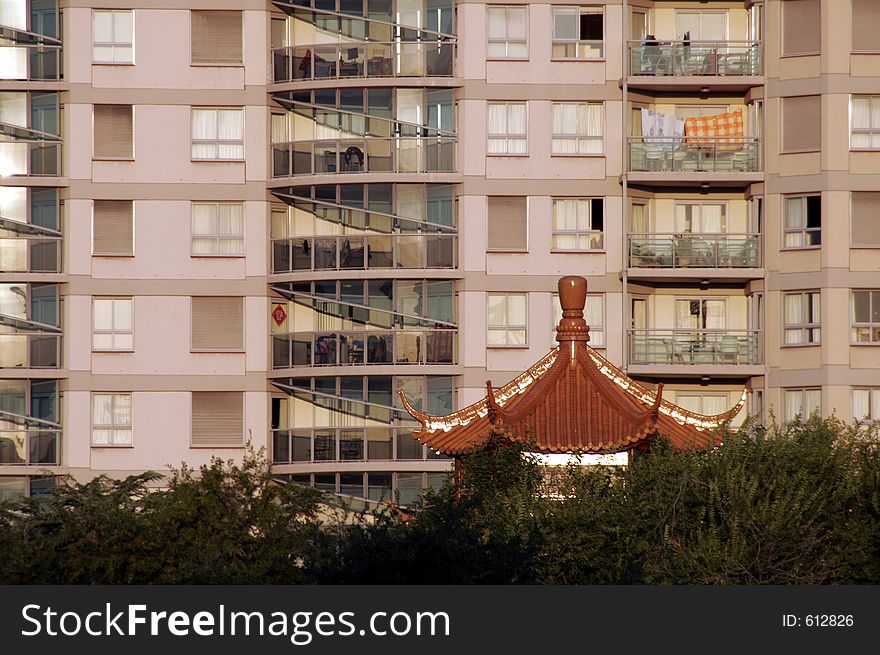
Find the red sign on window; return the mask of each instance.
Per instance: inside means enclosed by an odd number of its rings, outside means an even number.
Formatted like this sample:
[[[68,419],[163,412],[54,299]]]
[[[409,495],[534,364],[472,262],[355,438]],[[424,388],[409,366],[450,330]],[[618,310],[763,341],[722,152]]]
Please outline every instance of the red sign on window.
[[[274,320],[279,327],[283,324],[287,317],[287,314],[284,309],[282,305],[275,305],[272,314]]]

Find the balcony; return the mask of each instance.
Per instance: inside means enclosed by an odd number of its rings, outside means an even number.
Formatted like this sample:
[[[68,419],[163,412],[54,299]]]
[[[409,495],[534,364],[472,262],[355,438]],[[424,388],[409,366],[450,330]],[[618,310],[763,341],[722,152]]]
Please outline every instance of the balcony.
[[[760,139],[752,137],[726,136],[635,137],[628,137],[628,180],[633,183],[652,186],[699,187],[719,186],[728,187],[744,186],[763,180],[760,158]]]
[[[61,172],[61,143],[27,139],[5,140],[8,136],[3,132],[0,136],[0,177],[14,176],[57,177]]]
[[[0,429],[0,466],[41,466],[58,465],[60,461],[60,449],[61,431],[56,429],[24,430],[14,430]]]
[[[450,365],[456,364],[457,340],[457,329],[416,330],[407,329],[403,330],[364,330],[345,332],[296,333],[279,335],[273,335],[273,369],[281,369],[304,367],[345,366]]]
[[[366,428],[361,427],[298,429],[272,429],[272,465],[315,464],[326,462],[377,462],[443,460],[449,459],[426,449],[412,437],[413,425]]]
[[[60,367],[61,357],[60,351],[61,345],[61,335],[44,333],[32,334],[10,333],[1,333],[0,338],[0,369],[56,369]]]
[[[0,80],[7,81],[60,81],[62,77],[61,58],[62,54],[61,45],[3,43],[4,39],[0,35]]]
[[[322,44],[277,48],[272,50],[272,79],[275,84],[313,80],[333,80],[406,77],[452,77],[456,46],[454,42],[371,42],[345,42],[337,44]]]
[[[752,330],[700,329],[630,329],[629,334],[629,364],[628,371],[631,375],[685,377],[697,376],[704,377],[745,377],[764,374],[761,362],[759,331]]]
[[[756,234],[709,234],[699,233],[675,234],[652,233],[648,234],[630,234],[628,238],[628,277],[635,279],[655,279],[672,282],[699,279],[723,279],[727,281],[743,281],[762,277],[760,250],[760,236]]]
[[[4,236],[4,220],[0,217],[0,273],[60,273],[61,255],[61,237],[48,238],[33,236],[18,236],[10,237]]]
[[[273,144],[273,178],[279,178],[312,175],[382,173],[451,173],[455,171],[456,137],[368,137],[356,140],[302,141]]]
[[[686,92],[698,89],[702,92],[718,91],[741,92],[763,84],[763,68],[761,43],[753,41],[691,41],[687,43],[680,41],[629,41],[628,54],[627,84],[635,88],[657,91],[674,92]]]

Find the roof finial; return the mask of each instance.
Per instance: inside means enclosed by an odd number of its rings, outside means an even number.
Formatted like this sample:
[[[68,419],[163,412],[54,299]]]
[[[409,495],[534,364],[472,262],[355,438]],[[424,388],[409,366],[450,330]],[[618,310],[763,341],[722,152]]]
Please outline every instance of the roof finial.
[[[557,338],[559,342],[589,341],[589,328],[583,316],[583,311],[585,306],[587,290],[587,280],[580,276],[565,276],[559,280],[558,285],[560,304],[563,311],[563,316],[557,328]]]

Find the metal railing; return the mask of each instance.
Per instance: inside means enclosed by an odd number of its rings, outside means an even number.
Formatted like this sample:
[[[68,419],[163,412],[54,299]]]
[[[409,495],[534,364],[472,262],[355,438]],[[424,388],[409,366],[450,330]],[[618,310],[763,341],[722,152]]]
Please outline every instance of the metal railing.
[[[313,333],[297,332],[272,336],[273,369],[282,369],[299,367],[385,365],[451,365],[456,363],[458,332],[452,329],[420,330],[407,329],[382,331],[317,332]]]
[[[456,139],[448,137],[368,137],[363,139],[326,141],[303,141],[272,144],[274,178],[308,175],[344,173],[348,174],[384,172],[397,173],[455,172]]]
[[[61,238],[53,237],[21,236],[17,237],[0,237],[0,273],[19,272],[46,273],[55,273],[60,272],[61,256]]]
[[[309,463],[331,461],[419,461],[427,459],[447,459],[425,448],[412,437],[413,425],[407,426],[380,428],[360,428],[356,427],[301,429],[272,429],[272,464]]]
[[[61,430],[4,430],[0,429],[0,466],[13,465],[27,466],[32,465],[58,465],[60,461],[60,450]]]
[[[61,360],[61,335],[55,334],[34,334],[9,333],[0,335],[0,369],[19,368],[59,368]]]
[[[2,165],[0,176],[59,176],[61,172],[61,143],[55,142],[17,140],[0,142],[0,161]]]
[[[760,139],[753,137],[718,136],[645,137],[634,136],[628,137],[629,159],[629,171],[637,172],[760,172]]]
[[[630,364],[720,365],[725,364],[748,365],[760,364],[759,335],[758,330],[688,329],[630,329],[629,334],[630,344]]]
[[[760,266],[759,235],[754,234],[652,233],[629,234],[629,267],[661,268],[756,268]]]
[[[272,78],[275,83],[303,80],[361,78],[400,77],[452,76],[456,47],[455,42],[433,41],[411,42],[371,42],[346,42],[335,44],[320,44],[278,48],[272,50]]]
[[[456,268],[457,235],[443,234],[417,234],[350,234],[342,236],[332,236],[292,237],[272,240],[272,270],[274,274],[302,271],[331,270],[356,270],[386,268],[419,269]]]
[[[753,41],[628,41],[630,76],[756,76],[762,74],[761,43]]]
[[[0,80],[45,81],[57,81],[62,79],[61,54],[61,46],[25,44],[0,44]]]

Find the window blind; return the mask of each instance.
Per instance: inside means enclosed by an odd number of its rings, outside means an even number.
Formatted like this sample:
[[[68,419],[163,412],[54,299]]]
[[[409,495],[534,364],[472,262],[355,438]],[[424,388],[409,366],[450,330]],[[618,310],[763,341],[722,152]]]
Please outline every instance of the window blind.
[[[783,5],[783,55],[817,54],[821,51],[820,14],[820,0],[784,0]]]
[[[527,200],[525,196],[489,196],[488,201],[488,250],[517,251],[527,251]]]
[[[191,63],[230,64],[242,63],[242,11],[222,11],[191,11]]]
[[[820,149],[821,141],[821,96],[799,96],[782,98],[783,122],[783,152],[815,151]]]
[[[207,350],[243,350],[243,297],[202,297],[192,297],[192,351]]]
[[[217,445],[224,446],[243,446],[244,420],[244,394],[240,392],[223,392],[192,392],[192,411],[191,444],[195,446]]]
[[[94,200],[93,229],[93,255],[133,255],[133,218],[132,201],[106,200]]]
[[[853,192],[851,197],[852,245],[863,245],[880,246],[880,192]]]
[[[131,158],[133,154],[132,123],[132,105],[94,105],[94,158]]]
[[[876,0],[852,0],[852,51],[871,52],[880,51],[880,3]]]

